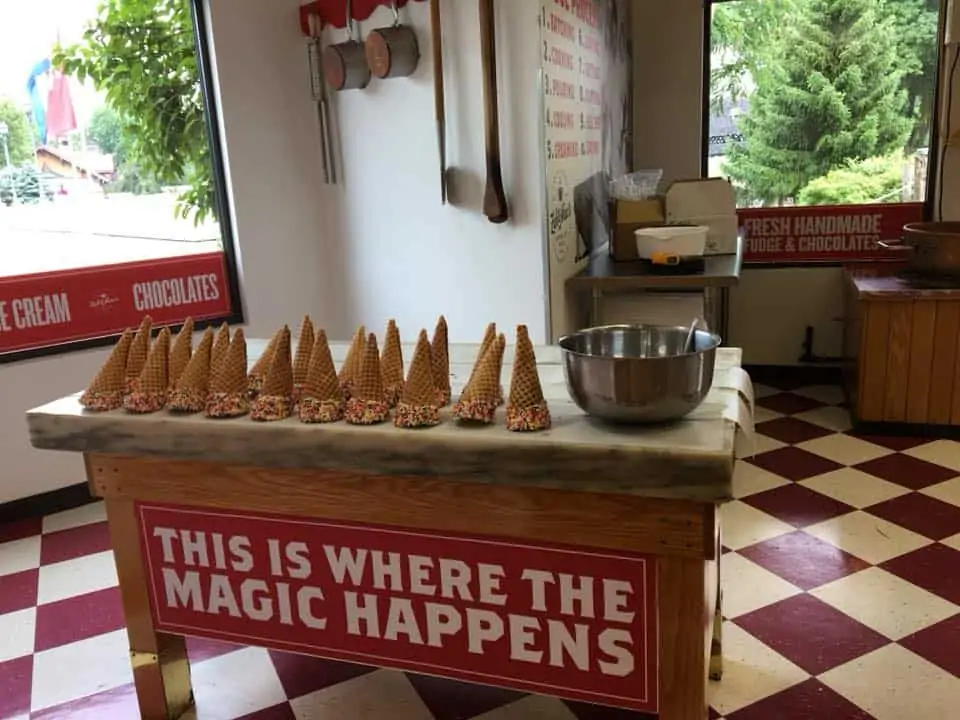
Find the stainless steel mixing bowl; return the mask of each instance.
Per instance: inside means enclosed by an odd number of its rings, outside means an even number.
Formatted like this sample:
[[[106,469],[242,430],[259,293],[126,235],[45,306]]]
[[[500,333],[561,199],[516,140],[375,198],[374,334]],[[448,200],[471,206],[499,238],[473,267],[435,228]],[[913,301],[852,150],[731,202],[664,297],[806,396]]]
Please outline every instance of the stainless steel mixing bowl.
[[[684,352],[689,328],[651,325],[617,325],[586,329],[564,337],[559,340],[568,391],[575,403],[589,415],[612,421],[627,423],[646,423],[665,422],[681,418],[699,406],[711,388],[714,372],[716,349],[722,341],[718,335],[699,330],[695,333],[692,352]]]

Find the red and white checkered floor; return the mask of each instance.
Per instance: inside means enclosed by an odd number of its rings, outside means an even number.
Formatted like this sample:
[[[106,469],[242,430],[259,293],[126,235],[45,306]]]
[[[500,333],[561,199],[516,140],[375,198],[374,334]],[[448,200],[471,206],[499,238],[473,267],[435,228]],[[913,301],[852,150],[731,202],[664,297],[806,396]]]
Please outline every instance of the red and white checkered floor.
[[[724,507],[724,679],[710,686],[712,717],[733,720],[939,720],[958,717],[960,705],[960,442],[852,435],[838,388],[829,386],[777,389],[758,385],[757,454],[737,464],[734,501]],[[35,520],[0,527],[0,718],[134,720],[137,716],[116,577],[101,505],[96,504]],[[200,640],[189,644],[199,720],[250,718],[261,720],[614,720],[638,715],[546,698]]]

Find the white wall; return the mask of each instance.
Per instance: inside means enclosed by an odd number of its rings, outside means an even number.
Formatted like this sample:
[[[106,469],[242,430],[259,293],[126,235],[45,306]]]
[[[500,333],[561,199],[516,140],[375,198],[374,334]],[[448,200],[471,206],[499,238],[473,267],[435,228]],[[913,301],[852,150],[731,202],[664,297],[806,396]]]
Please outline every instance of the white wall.
[[[209,0],[222,116],[249,335],[267,335],[284,322],[296,325],[307,311],[335,337],[346,338],[361,321],[377,331],[393,316],[408,337],[446,313],[453,341],[478,341],[487,322],[494,320],[505,329],[526,322],[536,342],[546,336],[537,119],[536,4],[497,0],[503,176],[514,220],[500,227],[489,224],[478,211],[483,181],[482,113],[476,4],[458,0],[444,0],[445,61],[448,117],[448,162],[458,170],[459,205],[440,206],[426,4],[418,3],[402,15],[418,29],[422,62],[413,78],[380,83],[336,98],[346,179],[339,187],[323,186],[315,107],[310,98],[306,50],[297,25],[300,0]],[[106,356],[105,349],[0,366],[0,503],[83,481],[81,458],[71,454],[30,449],[23,413],[28,409],[84,387]],[[387,25],[391,14],[380,11],[371,22]]]

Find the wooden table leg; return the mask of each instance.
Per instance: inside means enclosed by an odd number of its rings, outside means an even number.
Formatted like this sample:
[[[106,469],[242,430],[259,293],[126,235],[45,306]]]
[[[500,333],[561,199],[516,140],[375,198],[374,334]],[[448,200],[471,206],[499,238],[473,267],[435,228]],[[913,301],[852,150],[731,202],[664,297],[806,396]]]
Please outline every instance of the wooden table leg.
[[[129,500],[107,499],[106,506],[109,529],[114,553],[127,628],[136,691],[142,720],[177,720],[193,705],[193,699],[189,663],[183,637],[156,632],[153,626],[141,553],[138,529],[133,503]]]

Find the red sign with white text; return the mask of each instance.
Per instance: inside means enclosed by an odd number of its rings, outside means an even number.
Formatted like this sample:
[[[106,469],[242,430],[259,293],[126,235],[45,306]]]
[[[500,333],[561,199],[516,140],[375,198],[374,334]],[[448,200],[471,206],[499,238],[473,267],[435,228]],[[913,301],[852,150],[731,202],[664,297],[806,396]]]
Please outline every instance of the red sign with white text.
[[[139,324],[144,315],[150,315],[157,326],[178,324],[190,316],[197,320],[223,317],[231,313],[225,261],[221,253],[205,254],[62,271],[0,278],[0,354],[113,335]]]
[[[177,634],[205,636],[388,668],[393,668],[656,713],[658,708],[658,632],[656,562],[651,556],[539,545],[505,539],[473,537],[283,517],[138,503],[137,510],[156,629]]]
[[[868,205],[762,208],[744,208],[737,211],[746,242],[744,260],[748,263],[826,262],[903,259],[902,251],[884,249],[877,244],[879,240],[899,240],[904,224],[923,221],[923,205],[919,203],[893,203]]]

